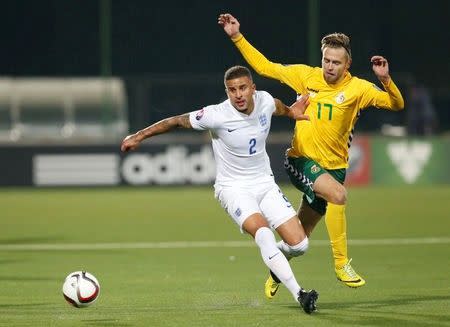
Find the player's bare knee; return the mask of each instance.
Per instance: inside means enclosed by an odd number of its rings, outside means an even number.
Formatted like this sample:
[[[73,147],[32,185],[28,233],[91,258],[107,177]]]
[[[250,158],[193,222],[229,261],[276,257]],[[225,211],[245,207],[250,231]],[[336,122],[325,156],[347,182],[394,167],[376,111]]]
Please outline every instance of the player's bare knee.
[[[339,190],[338,199],[338,204],[342,205],[346,204],[347,198],[347,190],[343,187]]]
[[[341,186],[337,188],[336,188],[334,192],[333,193],[332,200],[328,202],[331,202],[338,205],[345,205],[347,200],[347,191],[344,186],[339,185]]]

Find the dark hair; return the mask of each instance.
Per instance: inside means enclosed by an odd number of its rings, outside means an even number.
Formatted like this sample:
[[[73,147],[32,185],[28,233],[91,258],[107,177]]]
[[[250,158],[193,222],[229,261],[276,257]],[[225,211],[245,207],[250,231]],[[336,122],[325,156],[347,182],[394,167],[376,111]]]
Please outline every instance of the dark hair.
[[[334,48],[344,48],[346,51],[350,60],[351,60],[351,57],[350,38],[346,35],[342,33],[333,33],[327,35],[322,38],[321,43],[321,50],[323,51],[325,47]]]
[[[247,67],[241,66],[233,66],[226,71],[224,75],[224,83],[229,80],[235,79],[241,77],[247,77],[251,80],[253,80],[252,77],[252,75],[250,71]]]

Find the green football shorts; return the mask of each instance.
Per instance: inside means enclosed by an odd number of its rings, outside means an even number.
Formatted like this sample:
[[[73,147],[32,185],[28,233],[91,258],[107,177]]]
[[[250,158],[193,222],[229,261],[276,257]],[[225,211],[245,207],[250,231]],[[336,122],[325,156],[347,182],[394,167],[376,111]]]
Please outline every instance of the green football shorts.
[[[315,161],[304,157],[298,157],[298,158],[286,156],[284,166],[291,182],[295,187],[303,193],[303,200],[307,202],[310,206],[310,207],[323,216],[326,211],[327,203],[323,198],[317,197],[313,190],[312,186],[317,178],[324,173],[328,173],[333,176],[336,180],[342,184],[344,183],[346,174],[346,169],[326,170]]]

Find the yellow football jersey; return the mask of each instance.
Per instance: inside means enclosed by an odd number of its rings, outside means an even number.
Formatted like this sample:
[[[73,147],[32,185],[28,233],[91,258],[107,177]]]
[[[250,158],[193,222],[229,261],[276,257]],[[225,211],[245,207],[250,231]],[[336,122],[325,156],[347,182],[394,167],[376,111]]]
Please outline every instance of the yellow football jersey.
[[[342,81],[337,84],[327,84],[323,77],[322,69],[301,64],[293,65],[284,65],[271,62],[248,42],[242,35],[234,41],[236,45],[246,60],[258,74],[279,80],[294,89],[299,95],[308,93],[310,97],[310,104],[305,112],[310,116],[310,121],[297,121],[292,142],[292,146],[288,151],[288,155],[295,157],[304,156],[314,160],[327,169],[347,168],[349,150],[353,135],[353,130],[361,110],[370,106],[392,110],[396,108],[403,108],[403,99],[400,92],[392,80],[387,85],[383,85],[386,91],[382,90],[372,83],[353,76],[347,72]]]

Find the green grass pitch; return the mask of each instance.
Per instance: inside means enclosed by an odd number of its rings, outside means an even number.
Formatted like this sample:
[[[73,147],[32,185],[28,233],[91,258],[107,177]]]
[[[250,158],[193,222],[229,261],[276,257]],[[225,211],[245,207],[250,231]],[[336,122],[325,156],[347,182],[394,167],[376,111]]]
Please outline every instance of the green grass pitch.
[[[212,187],[78,188],[17,189],[13,188],[0,188],[0,326],[450,326],[450,187],[375,187],[350,189],[347,216],[350,255],[356,270],[366,278],[367,285],[359,289],[350,289],[336,281],[324,221],[320,222],[312,236],[309,253],[290,262],[301,286],[319,291],[318,312],[309,316],[301,311],[283,286],[273,300],[266,300],[262,291],[267,271],[249,236],[242,234],[213,197]],[[89,308],[77,309],[70,306],[63,299],[61,289],[65,275],[76,270],[88,270],[100,280],[101,292],[96,303]],[[301,194],[284,184],[282,189],[296,207]]]

